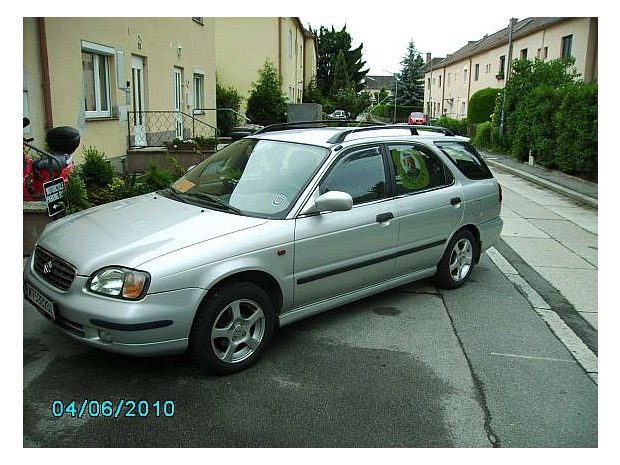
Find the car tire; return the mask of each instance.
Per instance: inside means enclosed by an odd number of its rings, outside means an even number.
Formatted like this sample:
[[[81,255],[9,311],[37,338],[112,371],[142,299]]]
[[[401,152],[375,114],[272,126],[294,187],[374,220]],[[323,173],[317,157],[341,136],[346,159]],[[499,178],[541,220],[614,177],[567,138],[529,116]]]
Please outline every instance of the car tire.
[[[477,251],[476,241],[474,236],[469,230],[460,230],[452,238],[447,247],[441,260],[438,265],[435,280],[438,285],[445,289],[452,289],[457,288],[464,284],[469,278],[471,274],[476,260]]]
[[[243,370],[251,365],[260,357],[271,338],[275,325],[275,314],[271,300],[265,291],[255,284],[247,282],[236,282],[221,287],[208,296],[198,309],[190,335],[189,346],[190,355],[203,369],[216,374],[229,374]]]

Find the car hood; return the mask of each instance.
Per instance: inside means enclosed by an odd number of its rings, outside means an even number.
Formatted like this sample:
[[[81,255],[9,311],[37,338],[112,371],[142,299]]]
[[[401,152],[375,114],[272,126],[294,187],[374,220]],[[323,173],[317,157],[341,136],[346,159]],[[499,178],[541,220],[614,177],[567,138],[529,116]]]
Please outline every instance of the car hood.
[[[39,239],[38,244],[56,254],[76,267],[79,275],[89,275],[103,266],[120,265],[135,268],[150,260],[183,248],[218,237],[263,224],[268,220],[226,213],[179,202],[156,194],[148,194],[95,207],[53,222],[48,225]]]

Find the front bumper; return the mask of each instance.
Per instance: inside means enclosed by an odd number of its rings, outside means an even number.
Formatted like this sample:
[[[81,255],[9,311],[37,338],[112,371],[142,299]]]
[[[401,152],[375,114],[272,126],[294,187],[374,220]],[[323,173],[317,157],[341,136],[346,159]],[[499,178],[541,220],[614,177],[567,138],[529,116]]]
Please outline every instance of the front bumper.
[[[93,294],[85,290],[87,277],[77,276],[67,291],[61,291],[40,277],[33,269],[31,259],[27,263],[24,273],[25,286],[29,286],[53,304],[53,315],[46,311],[40,300],[28,298],[35,308],[64,332],[74,338],[89,345],[108,351],[131,355],[148,356],[181,353],[186,350],[195,312],[205,293],[204,289],[188,288],[147,295],[139,301],[127,301]]]

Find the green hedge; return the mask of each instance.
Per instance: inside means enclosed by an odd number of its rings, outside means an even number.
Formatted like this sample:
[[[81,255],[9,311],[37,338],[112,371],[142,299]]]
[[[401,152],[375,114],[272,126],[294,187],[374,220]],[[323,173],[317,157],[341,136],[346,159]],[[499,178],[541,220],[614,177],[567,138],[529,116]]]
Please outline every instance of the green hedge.
[[[467,119],[470,124],[476,124],[486,122],[484,121],[489,121],[494,111],[497,97],[501,90],[502,89],[490,88],[485,88],[474,93],[469,100]]]
[[[467,119],[456,119],[443,116],[438,118],[434,124],[434,125],[447,128],[451,130],[454,134],[464,136],[468,136],[468,123]]]
[[[410,113],[416,111],[423,111],[419,107],[396,105],[396,122],[408,122],[408,118]],[[387,118],[393,121],[394,115],[394,104],[387,105],[379,105],[374,108],[372,113],[378,117]]]
[[[598,175],[598,85],[576,82],[557,88],[546,86],[536,87],[521,98],[514,111],[507,118],[507,125],[511,130],[506,136],[511,155],[523,161],[527,160],[531,150],[536,163],[551,169],[557,169],[569,174],[580,176],[587,179],[596,180]]]

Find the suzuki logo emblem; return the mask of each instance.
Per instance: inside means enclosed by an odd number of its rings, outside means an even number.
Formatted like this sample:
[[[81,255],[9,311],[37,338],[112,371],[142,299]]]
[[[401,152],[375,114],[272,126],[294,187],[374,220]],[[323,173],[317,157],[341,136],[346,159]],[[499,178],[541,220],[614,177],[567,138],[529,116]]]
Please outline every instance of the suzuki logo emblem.
[[[43,266],[43,272],[46,274],[52,273],[51,272],[53,268],[53,262],[51,261],[47,261]]]

